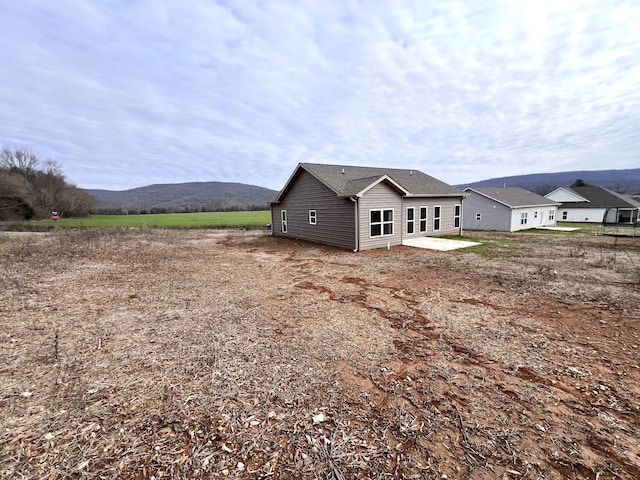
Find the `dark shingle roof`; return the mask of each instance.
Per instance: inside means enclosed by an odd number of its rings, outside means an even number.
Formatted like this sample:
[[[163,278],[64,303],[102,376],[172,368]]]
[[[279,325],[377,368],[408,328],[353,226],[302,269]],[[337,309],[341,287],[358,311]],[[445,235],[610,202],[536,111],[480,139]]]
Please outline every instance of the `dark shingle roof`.
[[[599,186],[588,185],[590,186],[572,187],[565,187],[570,190],[588,200],[588,202],[564,202],[563,205],[573,208],[637,208],[640,206],[630,195],[620,194]]]
[[[411,196],[464,196],[463,192],[459,189],[417,170],[370,167],[302,163],[298,166],[304,169],[340,196],[348,197],[353,196],[365,189],[385,175],[402,187]]]
[[[551,205],[557,205],[559,203],[534,193],[518,187],[485,187],[481,188],[471,187],[464,190],[467,191],[472,191],[503,204],[511,208],[524,207],[546,206]]]

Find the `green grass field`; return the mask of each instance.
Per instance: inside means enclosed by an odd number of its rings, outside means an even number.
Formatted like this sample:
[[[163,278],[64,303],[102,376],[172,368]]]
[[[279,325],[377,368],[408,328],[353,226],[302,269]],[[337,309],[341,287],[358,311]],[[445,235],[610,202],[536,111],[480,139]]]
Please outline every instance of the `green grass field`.
[[[57,226],[62,228],[94,227],[149,227],[172,228],[223,228],[248,227],[252,228],[264,227],[271,222],[270,211],[242,211],[238,212],[214,212],[192,213],[160,214],[128,215],[96,215],[85,218],[62,218],[56,221],[50,220],[44,220],[29,222],[43,227]]]

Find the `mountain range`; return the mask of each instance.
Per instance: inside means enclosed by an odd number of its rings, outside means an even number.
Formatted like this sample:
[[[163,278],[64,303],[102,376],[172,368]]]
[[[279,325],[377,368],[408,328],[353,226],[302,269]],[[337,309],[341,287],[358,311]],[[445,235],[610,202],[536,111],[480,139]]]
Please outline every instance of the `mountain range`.
[[[587,184],[601,186],[620,193],[640,194],[640,168],[635,169],[584,171],[577,171],[550,173],[534,174],[494,178],[457,186],[461,188],[472,187],[495,187],[499,186],[520,187],[539,194],[544,195],[558,187],[571,185],[577,180],[581,180]]]
[[[278,192],[267,188],[239,183],[220,182],[213,181],[172,184],[158,184],[121,191],[87,189],[86,191],[98,200],[93,213],[110,214],[157,213],[242,210],[265,210],[269,208],[269,201],[275,197]],[[543,195],[561,186],[569,186],[577,180],[582,180],[585,184],[597,185],[623,193],[640,194],[640,168],[620,170],[581,171],[535,174],[494,178],[456,186],[460,188],[505,186],[520,187]]]
[[[213,181],[209,182],[195,182],[172,184],[158,184],[121,191],[87,189],[86,191],[98,200],[94,209],[94,213],[107,214],[159,213],[244,210],[267,210],[271,199],[275,197],[276,191],[261,187],[239,183],[220,182]]]

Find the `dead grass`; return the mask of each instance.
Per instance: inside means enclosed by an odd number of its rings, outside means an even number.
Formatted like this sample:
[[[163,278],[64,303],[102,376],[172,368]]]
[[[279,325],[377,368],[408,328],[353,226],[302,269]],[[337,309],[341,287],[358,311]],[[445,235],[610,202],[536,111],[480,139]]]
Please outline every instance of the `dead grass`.
[[[270,237],[262,232],[183,231],[150,229],[62,230],[44,237],[0,237],[3,330],[0,334],[0,475],[4,478],[395,478],[640,478],[638,336],[640,250],[637,240],[571,235],[571,241],[556,235],[500,236],[501,254],[483,255],[463,251],[437,252],[405,248],[358,253]]]

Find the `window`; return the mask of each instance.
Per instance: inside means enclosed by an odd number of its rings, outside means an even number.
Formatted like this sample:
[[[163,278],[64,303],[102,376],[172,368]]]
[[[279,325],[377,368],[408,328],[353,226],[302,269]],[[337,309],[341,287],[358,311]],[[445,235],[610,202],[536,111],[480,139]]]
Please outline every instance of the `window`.
[[[309,210],[309,224],[314,225],[316,225],[317,221],[317,215],[316,210]]]
[[[415,211],[414,207],[408,207],[407,210],[407,234],[413,234],[415,230]]]
[[[385,209],[381,210],[370,210],[370,237],[389,236],[393,235],[393,209]]]
[[[419,221],[419,233],[423,233],[427,231],[427,208],[426,206],[424,207],[420,207],[420,211],[419,212],[420,216]]]
[[[550,221],[553,221],[555,218],[555,209],[554,211],[553,209],[549,211],[549,217],[548,217]]]
[[[461,209],[461,205],[455,205],[454,208],[454,228],[459,228],[460,226]]]
[[[568,215],[567,212],[568,211],[563,211],[562,214],[562,220],[567,220]]]
[[[526,225],[528,220],[528,213],[526,212],[522,212],[521,215],[521,225]]]
[[[482,214],[481,212],[477,212],[475,216],[476,221],[481,221],[482,219]]]
[[[534,218],[536,218],[537,220],[538,216],[538,211],[535,211],[534,214]]]
[[[441,220],[441,207],[439,206],[434,206],[434,212],[433,227],[434,231],[438,231],[440,230]]]
[[[281,213],[281,232],[283,233],[287,233],[287,214],[286,210],[282,210]]]

